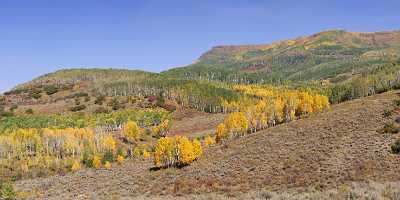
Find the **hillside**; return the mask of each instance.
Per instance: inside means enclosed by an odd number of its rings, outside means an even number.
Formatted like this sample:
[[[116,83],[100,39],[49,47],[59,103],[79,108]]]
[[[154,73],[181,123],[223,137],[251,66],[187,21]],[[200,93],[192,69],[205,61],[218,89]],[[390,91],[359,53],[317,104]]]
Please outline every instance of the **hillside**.
[[[66,69],[47,74],[20,85],[0,96],[0,183],[5,182],[15,185],[19,197],[36,197],[44,199],[68,198],[73,199],[118,199],[122,197],[164,197],[190,199],[196,194],[198,198],[224,198],[228,194],[239,199],[273,194],[279,199],[282,192],[316,195],[323,195],[329,190],[340,195],[367,190],[364,184],[367,180],[377,191],[386,190],[391,181],[398,181],[400,159],[395,153],[400,150],[400,139],[394,151],[390,145],[399,138],[400,126],[400,102],[398,92],[400,88],[400,32],[356,33],[336,30],[323,32],[310,36],[263,45],[223,46],[216,47],[204,54],[193,64],[159,73],[121,69]],[[362,185],[353,189],[351,184]]]
[[[119,102],[126,102],[131,101],[120,97],[132,96],[136,99],[129,105],[122,105],[128,107],[149,107],[148,98],[153,99],[160,97],[167,100],[167,105],[159,105],[163,107],[175,108],[179,106],[212,113],[219,112],[222,104],[221,100],[236,101],[242,96],[231,89],[232,85],[262,83],[295,88],[311,88],[319,90],[330,98],[331,102],[336,103],[347,100],[386,91],[395,86],[400,79],[398,72],[400,68],[400,31],[393,31],[370,33],[359,33],[340,30],[332,30],[294,39],[281,41],[270,44],[256,45],[226,46],[218,46],[205,53],[193,64],[180,68],[176,68],[160,73],[154,73],[136,70],[112,69],[69,69],[47,74],[20,85],[0,96],[0,104],[4,104],[8,108],[17,105],[21,107],[15,111],[20,114],[31,108],[41,113],[64,113],[73,108],[76,95],[88,96],[87,103],[79,102],[87,107],[86,112],[92,113],[98,110],[112,110],[91,104],[95,99],[107,97],[106,103],[110,104],[113,97]],[[43,104],[50,104],[49,109],[43,108]]]
[[[384,187],[379,184],[400,180],[399,157],[390,153],[390,144],[396,139],[400,138],[398,134],[383,134],[376,131],[399,116],[397,111],[390,117],[384,117],[385,110],[393,109],[393,100],[399,99],[399,95],[395,92],[390,92],[336,105],[329,111],[317,114],[285,124],[274,127],[207,149],[204,156],[191,165],[180,169],[151,170],[152,165],[150,160],[136,160],[127,162],[123,165],[109,170],[100,170],[86,169],[74,174],[60,175],[52,177],[18,181],[15,185],[19,194],[29,198],[52,199],[85,199],[89,198],[100,199],[122,199],[135,196],[139,199],[147,198],[151,199],[158,198],[203,199],[215,198],[225,199],[229,197],[262,199],[273,198],[298,199],[291,195],[299,195],[304,198],[303,192],[308,193],[308,198],[317,199],[342,199],[349,195],[361,195],[372,198],[373,195],[393,195],[398,194],[398,190],[388,186]],[[355,188],[350,184],[357,182],[359,186]],[[374,181],[378,183],[371,183],[361,184],[370,181]],[[334,190],[338,186],[343,189]]]
[[[221,46],[217,46],[202,55],[197,62],[186,67],[169,70],[165,74],[191,78],[219,80],[226,80],[234,82],[252,81],[253,82],[275,82],[282,79],[295,81],[304,80],[312,80],[327,79],[348,73],[353,74],[357,74],[375,67],[388,63],[395,63],[399,62],[400,54],[400,31],[365,33],[350,32],[342,30],[332,30],[290,40],[279,41],[271,44],[255,45]],[[233,77],[225,78],[229,73]],[[240,80],[240,77],[245,77],[246,80]]]

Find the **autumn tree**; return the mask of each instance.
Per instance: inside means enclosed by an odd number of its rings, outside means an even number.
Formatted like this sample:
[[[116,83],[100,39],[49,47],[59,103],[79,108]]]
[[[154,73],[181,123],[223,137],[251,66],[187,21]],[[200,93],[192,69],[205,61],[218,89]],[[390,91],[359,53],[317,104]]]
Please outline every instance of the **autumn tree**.
[[[228,132],[226,128],[224,123],[221,123],[217,126],[216,131],[216,137],[215,139],[217,143],[221,143],[223,139],[227,137],[228,136],[227,134]]]
[[[137,140],[139,136],[140,131],[139,126],[135,123],[137,122],[131,121],[129,121],[125,124],[123,132],[123,137],[128,141],[133,142]]]
[[[249,126],[249,124],[243,112],[236,112],[228,115],[229,116],[225,119],[224,123],[228,131],[229,132],[235,136],[238,136],[246,134]]]
[[[214,144],[214,139],[209,135],[207,135],[204,140],[204,146],[206,147],[210,146]]]
[[[187,137],[181,136],[176,136],[174,137],[170,137],[160,138],[157,142],[154,153],[154,164],[158,167],[169,167],[181,165],[185,165],[189,164],[195,160],[202,155],[202,148],[200,142],[197,140],[190,141]]]

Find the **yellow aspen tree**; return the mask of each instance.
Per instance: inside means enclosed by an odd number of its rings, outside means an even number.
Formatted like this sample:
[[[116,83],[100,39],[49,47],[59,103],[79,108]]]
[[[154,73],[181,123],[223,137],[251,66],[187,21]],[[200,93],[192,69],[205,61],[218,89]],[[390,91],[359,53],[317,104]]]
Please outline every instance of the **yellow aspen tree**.
[[[92,163],[93,167],[97,168],[95,169],[100,169],[102,164],[101,165],[101,160],[100,156],[96,155],[92,157],[94,158],[93,159]]]
[[[193,148],[195,159],[196,159],[202,155],[203,153],[202,147],[200,141],[196,139],[195,138],[192,142]]]
[[[225,124],[221,123],[217,126],[216,131],[216,137],[215,139],[217,143],[221,143],[223,139],[227,137],[227,134],[228,132],[226,128]]]
[[[129,121],[125,124],[123,132],[123,137],[128,141],[132,142],[136,141],[139,137],[139,133],[140,131],[139,126],[135,123],[137,122],[131,121]]]
[[[207,135],[204,140],[204,146],[206,147],[210,146],[214,144],[214,141],[210,135]]]
[[[185,165],[191,163],[196,157],[196,155],[194,153],[193,143],[187,138],[185,137],[180,136],[176,136],[175,138],[178,148],[178,153],[177,158],[178,156],[178,162]]]
[[[157,167],[168,166],[172,166],[174,163],[174,159],[173,161],[174,155],[174,143],[172,139],[173,138],[166,137],[164,138],[159,138],[155,147],[154,156],[154,163]]]
[[[330,104],[329,99],[327,96],[322,96],[321,99],[322,108],[325,109],[329,109],[330,108]]]
[[[81,167],[80,163],[76,160],[74,160],[74,161],[71,168],[72,171],[75,172],[81,169]]]
[[[150,158],[151,154],[145,149],[143,151],[143,158],[147,159]]]
[[[313,98],[309,93],[305,92],[301,92],[299,95],[299,99],[298,110],[300,113],[301,114],[308,114],[313,112]]]
[[[116,148],[116,142],[110,133],[109,135],[108,135],[104,137],[102,142],[103,144],[107,151],[108,150],[114,152]]]
[[[169,167],[179,165],[185,165],[189,164],[202,155],[202,150],[200,142],[198,140],[190,141],[187,137],[181,136],[177,136],[171,137],[160,138],[157,142],[154,153],[154,164],[158,167]]]
[[[228,115],[228,116],[225,120],[225,122],[228,132],[230,132],[237,136],[243,135],[246,134],[248,129],[249,125],[248,121],[245,116],[244,113],[240,112],[236,112]]]
[[[284,102],[282,98],[279,98],[275,99],[275,105],[274,103],[275,109],[274,108],[275,112],[275,119],[277,123],[281,123],[283,121],[284,117],[284,106],[285,106]]]

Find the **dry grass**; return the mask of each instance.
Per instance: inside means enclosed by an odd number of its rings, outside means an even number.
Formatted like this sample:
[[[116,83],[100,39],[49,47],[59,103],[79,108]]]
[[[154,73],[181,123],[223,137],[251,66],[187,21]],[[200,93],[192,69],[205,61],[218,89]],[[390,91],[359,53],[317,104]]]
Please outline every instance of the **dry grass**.
[[[99,170],[87,169],[74,174],[20,181],[15,184],[17,190],[26,194],[34,190],[35,197],[43,199],[134,199],[158,199],[282,199],[384,199],[399,199],[399,183],[394,183],[389,186],[389,182],[400,181],[400,156],[390,154],[390,144],[400,136],[400,134],[381,134],[376,131],[386,122],[394,119],[397,114],[388,119],[383,117],[384,110],[391,108],[393,100],[399,97],[393,93],[387,93],[334,106],[331,111],[315,115],[250,135],[240,139],[229,141],[224,145],[209,148],[201,159],[189,166],[179,169],[168,169],[156,171],[149,170],[152,166],[151,161],[130,161],[111,170]]]
[[[210,114],[196,111],[188,109],[184,110],[180,110],[176,111],[173,115],[173,119],[172,124],[169,135],[183,135],[191,137],[201,137],[211,133],[213,134],[215,131],[215,127],[224,120],[226,114]]]

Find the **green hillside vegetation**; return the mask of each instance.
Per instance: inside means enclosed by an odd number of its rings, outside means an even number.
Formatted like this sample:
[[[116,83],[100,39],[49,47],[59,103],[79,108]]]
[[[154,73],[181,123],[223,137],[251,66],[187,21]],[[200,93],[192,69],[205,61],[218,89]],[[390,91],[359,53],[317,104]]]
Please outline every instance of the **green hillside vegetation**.
[[[215,47],[207,53],[203,54],[197,62],[186,67],[170,70],[164,73],[178,77],[236,82],[255,83],[274,83],[280,80],[289,80],[293,81],[306,80],[315,80],[332,78],[344,73],[359,73],[369,68],[378,66],[387,63],[398,62],[400,53],[400,32],[356,33],[339,30],[323,32],[310,36],[263,45],[221,46]]]

